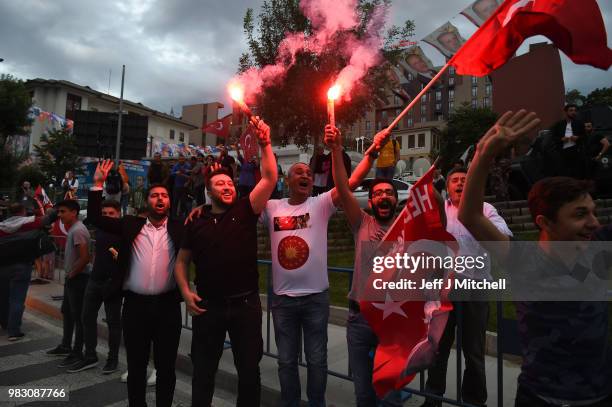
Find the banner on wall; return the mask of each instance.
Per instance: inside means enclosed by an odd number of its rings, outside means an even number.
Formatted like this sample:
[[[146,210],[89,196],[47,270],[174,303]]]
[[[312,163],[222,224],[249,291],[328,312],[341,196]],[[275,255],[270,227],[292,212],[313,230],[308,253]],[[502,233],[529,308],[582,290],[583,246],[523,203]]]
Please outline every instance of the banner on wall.
[[[121,160],[128,176],[131,187],[137,185],[138,177],[142,177],[146,188],[147,186],[147,173],[150,165],[150,161],[144,160]],[[93,185],[93,178],[98,161],[98,158],[86,157],[83,159],[82,174],[78,175],[79,189],[86,191]]]

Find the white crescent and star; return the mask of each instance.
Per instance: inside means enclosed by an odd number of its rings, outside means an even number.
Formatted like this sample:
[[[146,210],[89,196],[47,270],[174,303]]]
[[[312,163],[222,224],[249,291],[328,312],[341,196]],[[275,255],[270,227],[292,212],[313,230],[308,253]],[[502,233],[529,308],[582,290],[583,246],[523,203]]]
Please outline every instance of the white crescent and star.
[[[533,3],[531,7],[535,6],[535,0],[519,0],[510,7],[502,23],[502,26],[505,27],[510,21],[514,15],[515,13],[519,11],[519,9],[526,7],[529,3]]]
[[[394,313],[407,318],[407,316],[401,306],[408,301],[393,301],[388,292],[384,303],[375,303],[377,302],[371,303],[374,307],[383,311],[383,320]]]

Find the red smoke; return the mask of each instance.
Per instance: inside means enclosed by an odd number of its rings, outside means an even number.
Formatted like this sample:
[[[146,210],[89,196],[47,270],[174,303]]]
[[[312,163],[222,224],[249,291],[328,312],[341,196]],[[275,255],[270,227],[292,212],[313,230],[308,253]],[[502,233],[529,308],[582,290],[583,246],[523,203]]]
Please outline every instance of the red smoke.
[[[288,34],[279,45],[279,55],[275,64],[266,66],[262,69],[252,68],[232,79],[231,84],[241,86],[244,90],[246,102],[253,101],[255,95],[262,91],[262,87],[271,85],[278,81],[283,80],[287,71],[295,62],[296,54],[304,49],[317,54],[323,51],[337,32],[349,30],[359,25],[360,18],[357,12],[357,0],[301,0],[300,6],[303,13],[312,23],[313,33],[309,37],[302,33],[294,33]],[[348,65],[339,73],[336,81],[342,88],[342,98],[349,99],[353,84],[363,78],[370,68],[380,62],[381,56],[379,51],[382,45],[382,31],[385,22],[386,10],[385,6],[379,6],[374,10],[373,15],[368,25],[366,35],[360,39],[350,35],[342,51],[349,60]]]

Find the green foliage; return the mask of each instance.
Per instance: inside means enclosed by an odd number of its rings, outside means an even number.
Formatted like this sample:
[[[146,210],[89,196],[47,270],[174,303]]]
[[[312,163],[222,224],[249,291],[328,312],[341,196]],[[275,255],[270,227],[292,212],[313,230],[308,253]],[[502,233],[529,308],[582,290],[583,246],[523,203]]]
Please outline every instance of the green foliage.
[[[588,94],[585,101],[585,106],[591,106],[599,104],[603,104],[605,105],[612,106],[612,87],[608,87],[606,88],[597,88]]]
[[[584,103],[586,99],[581,93],[579,90],[575,89],[568,91],[565,96],[565,103],[568,104],[574,104],[578,106],[582,106]]]
[[[51,130],[41,136],[40,144],[34,146],[38,159],[39,168],[43,173],[48,181],[53,183],[57,186],[62,180],[67,171],[72,171],[76,174],[81,172],[82,159],[78,154],[75,137],[65,128]]]
[[[479,108],[473,109],[469,104],[465,103],[456,109],[454,113],[450,116],[446,128],[442,131],[440,154],[443,160],[442,165],[445,171],[454,160],[458,159],[469,146],[475,144],[496,121],[498,116],[495,112],[488,108]]]
[[[275,141],[285,144],[290,140],[299,145],[317,143],[327,121],[326,106],[326,91],[336,76],[350,62],[338,50],[347,48],[347,42],[352,35],[360,39],[366,32],[366,28],[371,19],[376,6],[380,4],[389,4],[391,0],[360,0],[358,4],[359,24],[353,31],[336,33],[328,47],[318,54],[305,50],[297,55],[295,64],[288,70],[284,80],[263,90],[256,98],[257,112],[270,124]],[[278,46],[288,33],[299,33],[310,34],[312,30],[311,22],[304,16],[299,6],[299,0],[264,0],[259,15],[255,19],[253,9],[247,9],[243,23],[249,50],[240,57],[238,71],[243,72],[251,67],[260,68],[277,62]],[[349,126],[364,116],[365,112],[374,107],[373,101],[384,96],[385,79],[383,69],[379,66],[371,69],[365,77],[352,90],[350,102],[344,102],[336,106],[336,121],[343,126]],[[402,27],[393,27],[388,34],[388,42],[396,42],[413,34],[414,24],[409,21]]]
[[[16,180],[16,186],[18,187],[23,184],[24,181],[29,181],[34,190],[38,185],[46,186],[47,180],[45,175],[38,166],[33,164],[34,165],[26,165],[20,168],[17,173]]]

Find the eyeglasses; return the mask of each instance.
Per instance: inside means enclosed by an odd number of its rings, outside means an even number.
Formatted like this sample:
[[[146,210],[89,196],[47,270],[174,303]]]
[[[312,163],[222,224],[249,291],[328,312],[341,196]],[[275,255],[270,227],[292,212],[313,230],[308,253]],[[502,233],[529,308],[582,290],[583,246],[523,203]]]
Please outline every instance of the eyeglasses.
[[[381,190],[374,191],[372,194],[373,197],[382,197],[383,195],[390,196],[394,196],[395,194],[393,190],[391,189],[384,189],[386,190],[379,189]]]

